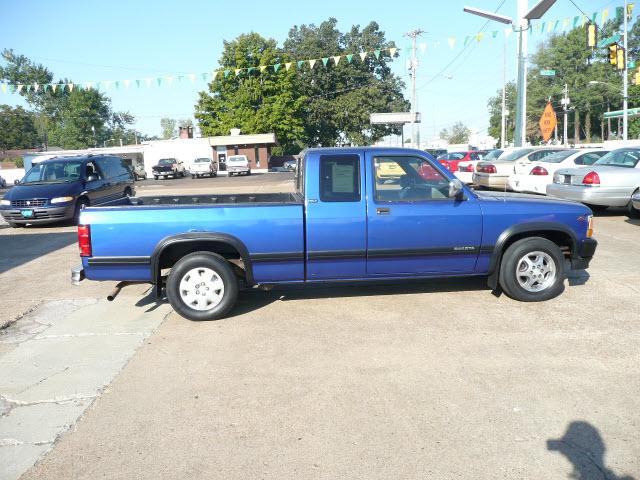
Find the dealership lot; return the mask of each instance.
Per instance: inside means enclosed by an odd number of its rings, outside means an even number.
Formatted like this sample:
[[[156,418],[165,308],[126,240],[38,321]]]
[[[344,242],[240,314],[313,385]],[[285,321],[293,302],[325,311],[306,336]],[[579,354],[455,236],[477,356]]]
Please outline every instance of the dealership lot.
[[[172,313],[166,304],[155,307],[143,286],[127,288],[112,304],[104,300],[114,283],[85,282],[79,287],[69,286],[69,268],[78,263],[74,227],[0,228],[1,324],[29,312],[0,334],[0,393],[5,414],[0,421],[0,465],[14,464],[18,469],[0,471],[0,477],[13,478],[57,444],[24,478],[174,478],[178,476],[222,478],[566,478],[574,471],[590,479],[608,468],[617,475],[640,475],[640,417],[637,394],[640,389],[640,257],[637,253],[640,223],[614,211],[597,216],[595,236],[600,244],[588,274],[574,275],[563,295],[547,303],[527,304],[491,295],[482,279],[417,282],[405,285],[259,291],[245,292],[229,318],[214,322],[189,322]],[[137,195],[184,193],[274,192],[292,190],[292,175],[281,173],[229,178],[140,181]]]

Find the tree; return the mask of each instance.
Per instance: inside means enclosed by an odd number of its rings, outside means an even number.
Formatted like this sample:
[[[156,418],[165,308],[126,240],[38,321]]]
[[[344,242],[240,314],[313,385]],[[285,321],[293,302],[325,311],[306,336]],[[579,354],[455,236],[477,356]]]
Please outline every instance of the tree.
[[[112,113],[110,99],[96,90],[75,88],[71,91],[67,88],[60,88],[55,91],[39,88],[37,92],[33,89],[22,89],[20,93],[34,110],[34,123],[44,143],[71,149],[81,149],[97,145],[112,137],[114,127],[121,129],[135,120],[133,116],[126,112]],[[42,65],[34,63],[25,56],[16,54],[13,50],[4,50],[1,54],[6,64],[0,67],[0,79],[13,84],[37,84],[42,85],[54,83],[54,74]],[[57,82],[65,84],[72,83],[68,78]]]
[[[294,80],[298,93],[308,99],[303,105],[304,139],[305,144],[314,146],[357,145],[368,145],[387,135],[401,133],[398,126],[370,125],[369,114],[376,112],[409,111],[410,105],[403,95],[404,83],[392,73],[388,65],[390,58],[386,52],[367,56],[363,62],[358,54],[364,51],[376,51],[396,46],[393,42],[388,42],[376,22],[372,22],[362,29],[356,25],[345,33],[339,32],[336,18],[330,18],[317,26],[313,24],[292,27],[284,44],[284,51],[295,59],[319,59],[315,68],[311,69],[306,65],[298,71]],[[337,65],[330,59],[329,55],[349,55]]]
[[[491,97],[488,102],[489,114],[489,125],[488,134],[494,138],[498,139],[499,144],[501,140],[502,99],[502,89],[499,89],[495,96]],[[515,82],[508,82],[506,85],[506,109],[508,113],[505,124],[505,130],[506,134],[505,145],[509,139],[513,139],[515,126],[514,118],[516,98],[516,87]]]
[[[162,132],[162,139],[169,139],[175,136],[176,130],[177,121],[174,119],[163,117],[160,121],[161,128]]]
[[[444,128],[440,133],[440,138],[447,140],[451,144],[459,144],[468,142],[470,134],[471,133],[469,128],[461,122],[457,122],[452,125],[450,130]]]
[[[294,79],[296,74],[293,69],[287,70],[284,65],[290,58],[278,50],[275,40],[265,38],[256,33],[241,34],[236,40],[224,41],[224,48],[219,63],[222,68],[231,74],[218,75],[208,86],[208,91],[200,93],[195,115],[199,123],[203,135],[228,135],[231,128],[240,128],[245,134],[253,134],[274,132],[279,142],[289,154],[291,149],[296,150],[296,142],[303,137],[303,106],[306,99],[297,89]],[[260,66],[279,64],[283,67],[277,72],[270,68],[260,72]],[[234,75],[234,69],[253,69],[244,71],[239,75]]]
[[[13,108],[7,105],[0,105],[0,149],[3,152],[9,149],[24,149],[36,147],[39,143],[39,139],[34,120],[34,114],[25,110],[20,106]]]

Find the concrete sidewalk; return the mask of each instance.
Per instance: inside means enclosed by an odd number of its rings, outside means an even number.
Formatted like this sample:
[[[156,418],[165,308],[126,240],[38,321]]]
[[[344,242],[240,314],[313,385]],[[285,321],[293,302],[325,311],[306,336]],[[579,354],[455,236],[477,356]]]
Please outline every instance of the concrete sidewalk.
[[[162,321],[170,309],[165,305],[146,313],[147,307],[132,307],[133,298],[124,295],[106,308],[106,300],[86,299],[52,301],[45,303],[10,327],[0,332],[0,480],[16,479],[51,449],[58,436],[74,424],[92,402],[124,367],[135,351]]]

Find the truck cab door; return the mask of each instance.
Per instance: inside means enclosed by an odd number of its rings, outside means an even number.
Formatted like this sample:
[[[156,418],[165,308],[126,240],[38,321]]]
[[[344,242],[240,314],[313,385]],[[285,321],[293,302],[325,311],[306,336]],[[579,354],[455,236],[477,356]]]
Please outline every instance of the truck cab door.
[[[480,248],[482,231],[482,216],[479,202],[471,195],[465,194],[464,200],[448,197],[450,180],[441,166],[427,158],[409,153],[405,155],[376,154],[375,151],[369,151],[366,160],[373,173],[368,180],[368,203],[367,216],[368,222],[367,273],[369,277],[386,276],[415,276],[435,274],[473,273]],[[384,173],[392,170],[387,163],[394,163],[402,173],[398,178],[388,178]]]
[[[366,196],[364,192],[365,179],[364,164],[364,154],[360,152],[328,154],[309,153],[305,158],[305,186],[306,248],[306,281],[337,279],[362,278],[366,277]]]

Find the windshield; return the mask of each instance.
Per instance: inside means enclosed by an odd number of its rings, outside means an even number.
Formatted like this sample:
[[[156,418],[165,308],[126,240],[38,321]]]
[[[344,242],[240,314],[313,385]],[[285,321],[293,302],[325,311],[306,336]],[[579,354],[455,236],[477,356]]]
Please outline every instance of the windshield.
[[[610,152],[605,155],[593,164],[599,166],[603,165],[620,167],[633,168],[637,165],[640,158],[640,150],[636,149],[623,149]]]
[[[209,163],[210,161],[210,159],[206,158],[197,158],[196,160],[195,158],[195,163]]]
[[[578,150],[563,150],[546,156],[540,159],[539,161],[551,163],[559,163],[561,162],[570,156],[578,152]]]
[[[228,162],[234,163],[235,162],[245,162],[247,161],[246,157],[242,156],[230,156],[228,160]]]
[[[31,168],[25,176],[21,183],[23,184],[32,183],[60,183],[76,181],[80,178],[82,162],[58,161],[50,161],[38,164]]]
[[[485,160],[494,160],[498,159],[503,152],[503,150],[497,149],[498,150],[493,150],[487,153],[482,159]]]
[[[170,165],[174,163],[175,163],[175,159],[162,159],[159,161],[159,165]]]
[[[513,161],[517,160],[531,152],[535,149],[520,149],[515,151],[514,151],[507,154],[499,158],[500,161]]]

